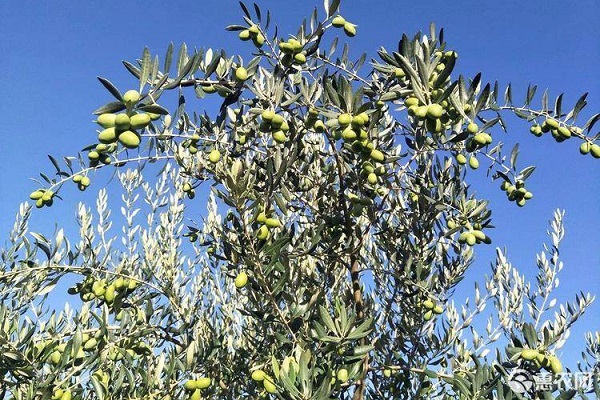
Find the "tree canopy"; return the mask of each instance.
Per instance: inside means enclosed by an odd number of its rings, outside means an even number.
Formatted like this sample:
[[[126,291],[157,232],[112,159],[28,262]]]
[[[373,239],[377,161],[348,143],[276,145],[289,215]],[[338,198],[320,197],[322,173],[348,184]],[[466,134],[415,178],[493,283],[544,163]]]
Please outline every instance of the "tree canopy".
[[[1,258],[0,394],[8,399],[233,399],[262,397],[284,399],[456,399],[591,398],[598,390],[599,331],[586,335],[587,349],[577,369],[594,375],[594,385],[576,390],[532,388],[532,376],[545,371],[555,378],[565,371],[555,351],[565,343],[570,329],[594,299],[590,294],[578,293],[573,301],[558,306],[550,294],[558,285],[563,213],[558,210],[551,219],[548,243],[537,257],[537,280],[529,283],[500,248],[484,287],[475,286],[472,304],[452,300],[479,247],[493,243],[492,210],[468,185],[471,173],[481,167],[516,207],[524,207],[533,196],[526,183],[536,167],[517,165],[518,146],[508,150],[493,132],[510,130],[504,115],[517,115],[540,140],[579,140],[581,154],[600,159],[600,146],[592,133],[600,114],[579,118],[587,103],[585,93],[571,108],[563,105],[562,97],[536,99],[536,86],[529,86],[522,103],[514,100],[511,88],[458,74],[459,49],[453,49],[433,24],[427,34],[403,35],[397,47],[352,59],[349,49],[358,27],[339,13],[339,1],[325,1],[324,13],[315,11],[293,34],[279,33],[267,11],[241,4],[242,22],[226,27],[254,50],[251,60],[219,50],[169,46],[163,58],[144,48],[141,58],[123,64],[140,85],[122,91],[105,78],[98,79],[114,99],[94,110],[99,132],[77,157],[50,158],[55,173],[45,175],[21,209]],[[55,200],[99,183],[102,170],[112,170],[117,185],[100,189],[95,206],[80,204],[77,214],[80,235],[68,238],[59,227],[51,238],[29,229],[32,208],[61,207]],[[66,289],[73,298],[63,311],[48,308],[49,297]],[[211,114],[201,102],[220,95],[221,108]],[[67,289],[64,282],[75,277],[76,283]],[[495,310],[486,321],[485,308]]]

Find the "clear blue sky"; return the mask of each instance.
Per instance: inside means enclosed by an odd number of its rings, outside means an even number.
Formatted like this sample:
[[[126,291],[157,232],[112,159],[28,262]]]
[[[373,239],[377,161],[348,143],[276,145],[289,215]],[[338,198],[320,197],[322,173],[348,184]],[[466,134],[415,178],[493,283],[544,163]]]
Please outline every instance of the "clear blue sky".
[[[185,41],[189,47],[225,48],[229,54],[240,52],[248,59],[249,47],[238,40],[236,34],[223,31],[226,25],[241,22],[241,12],[236,1],[225,0],[185,1],[56,1],[6,0],[0,2],[0,78],[2,84],[0,138],[0,237],[5,238],[19,205],[36,186],[28,180],[42,171],[52,172],[46,155],[71,155],[94,140],[95,132],[91,111],[111,98],[96,79],[97,75],[107,77],[123,90],[136,86],[137,82],[121,66],[120,60],[135,60],[147,45],[153,53],[162,56],[171,40],[177,45]],[[498,80],[502,85],[512,81],[514,98],[523,98],[528,82],[550,88],[551,97],[565,91],[565,105],[571,105],[584,92],[589,91],[589,104],[581,120],[600,110],[600,91],[598,67],[600,63],[599,3],[595,0],[567,1],[420,1],[343,1],[342,13],[347,19],[358,24],[358,35],[350,41],[354,54],[365,52],[373,56],[380,45],[393,50],[403,32],[427,31],[430,21],[445,29],[446,41],[460,54],[457,70],[469,77],[480,70],[486,80]],[[496,228],[492,235],[496,246],[507,247],[510,260],[532,278],[536,254],[546,238],[547,222],[555,208],[565,209],[567,234],[562,251],[565,264],[559,301],[580,290],[600,294],[600,200],[600,161],[577,154],[578,141],[557,144],[548,137],[537,139],[528,134],[528,125],[510,119],[510,135],[501,135],[507,143],[521,143],[521,165],[536,164],[539,168],[527,184],[536,197],[522,210],[507,202],[495,183],[489,184],[477,178],[474,186],[481,195],[491,200]],[[98,178],[88,194],[81,195],[72,187],[66,190],[68,200],[34,216],[33,229],[50,233],[55,223],[73,223],[64,216],[74,215],[75,201],[91,199],[102,182],[108,182],[109,173]],[[259,1],[264,10],[270,9],[282,32],[295,32],[301,17],[308,15],[315,6],[322,10],[322,1],[270,1]],[[600,307],[597,303],[573,331],[570,343],[564,352],[573,357],[580,351],[584,330],[600,328]],[[491,247],[478,255],[472,279],[488,274],[493,253]]]

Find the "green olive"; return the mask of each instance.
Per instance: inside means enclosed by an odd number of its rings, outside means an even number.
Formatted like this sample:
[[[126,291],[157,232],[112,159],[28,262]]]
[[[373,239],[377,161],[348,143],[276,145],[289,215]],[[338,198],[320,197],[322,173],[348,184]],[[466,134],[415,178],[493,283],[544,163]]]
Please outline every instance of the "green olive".
[[[216,163],[220,160],[221,156],[220,150],[214,149],[209,153],[209,161],[214,164],[215,163]]]
[[[355,25],[348,22],[346,22],[343,27],[345,34],[350,37],[354,37],[356,34],[356,27]]]
[[[131,149],[135,149],[136,148],[140,145],[141,141],[141,138],[135,131],[127,130],[123,132],[121,132],[118,136],[118,140],[121,144],[127,148]]]
[[[236,276],[235,281],[235,285],[238,289],[242,288],[247,284],[248,280],[248,276],[246,272],[242,271]]]
[[[239,81],[244,81],[248,79],[248,74],[247,70],[243,67],[238,67],[235,71],[235,78]]]
[[[333,26],[339,28],[344,27],[344,26],[346,23],[346,21],[342,16],[338,15],[337,16],[333,18],[331,22]]]
[[[123,101],[126,103],[130,104],[134,104],[138,102],[141,96],[139,92],[135,90],[128,90],[123,96]]]

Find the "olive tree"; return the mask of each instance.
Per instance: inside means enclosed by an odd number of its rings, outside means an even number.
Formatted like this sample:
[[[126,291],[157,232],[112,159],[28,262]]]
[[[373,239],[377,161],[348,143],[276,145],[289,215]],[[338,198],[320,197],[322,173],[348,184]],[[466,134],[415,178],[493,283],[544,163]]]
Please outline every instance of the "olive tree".
[[[517,167],[518,149],[506,150],[491,132],[510,129],[504,115],[516,114],[542,140],[579,140],[581,153],[600,158],[600,148],[591,132],[599,114],[579,123],[577,117],[586,104],[585,94],[569,111],[562,106],[562,95],[551,103],[545,94],[538,109],[534,105],[536,86],[530,86],[522,103],[513,102],[512,89],[457,74],[458,56],[434,27],[425,35],[403,36],[394,50],[379,49],[375,55],[351,58],[349,46],[358,29],[339,14],[339,1],[325,2],[325,13],[316,11],[292,34],[281,34],[271,25],[270,14],[242,5],[243,21],[226,29],[248,43],[250,59],[219,51],[169,47],[163,59],[144,49],[141,59],[123,63],[140,85],[122,92],[105,78],[98,78],[115,100],[96,109],[98,132],[76,157],[51,158],[55,174],[41,174],[40,186],[21,207],[1,259],[0,393],[7,399],[229,399],[252,398],[293,399],[460,399],[587,398],[584,390],[532,389],[513,372],[561,374],[563,367],[555,351],[565,344],[570,328],[594,299],[581,292],[572,302],[557,306],[551,295],[562,267],[558,249],[564,234],[561,210],[552,215],[548,243],[537,257],[536,282],[528,282],[500,248],[482,288],[475,284],[470,301],[455,297],[455,289],[473,262],[476,250],[493,242],[491,209],[468,185],[474,169],[483,168],[516,207],[523,207],[533,196],[525,184],[535,167]],[[95,205],[79,204],[76,215],[80,233],[69,236],[59,227],[50,238],[29,228],[30,214],[91,185],[99,188]],[[600,355],[599,332],[586,335],[587,349],[575,370],[597,372]],[[63,310],[49,305],[67,291],[71,296]],[[103,170],[113,170],[114,182],[102,188]],[[210,113],[209,101],[221,104]]]

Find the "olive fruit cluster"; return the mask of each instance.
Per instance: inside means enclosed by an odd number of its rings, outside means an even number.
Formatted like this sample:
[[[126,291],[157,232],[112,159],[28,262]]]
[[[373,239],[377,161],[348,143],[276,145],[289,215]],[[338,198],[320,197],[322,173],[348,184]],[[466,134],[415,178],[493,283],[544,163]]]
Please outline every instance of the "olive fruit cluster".
[[[72,393],[69,389],[55,388],[52,395],[51,400],[71,400],[72,398]]]
[[[279,219],[269,216],[268,213],[260,212],[256,218],[256,222],[260,224],[260,225],[256,232],[257,238],[260,240],[267,240],[271,234],[271,230],[281,227],[281,223]]]
[[[133,359],[138,358],[142,355],[152,354],[152,350],[146,343],[138,341],[136,342],[130,341],[132,342],[125,343],[122,348],[120,347],[111,347],[107,354],[107,358],[112,361],[119,361],[123,359],[126,355]]]
[[[106,165],[110,164],[111,162],[110,154],[115,152],[117,148],[117,142],[108,144],[106,143],[99,143],[92,149],[88,153],[88,158],[90,161],[90,166],[96,166],[100,162]]]
[[[160,114],[146,113],[143,112],[139,113],[133,110],[133,106],[138,102],[141,96],[136,90],[129,90],[123,96],[122,102],[127,106],[127,112],[115,114],[113,113],[105,113],[98,116],[95,122],[104,129],[98,134],[98,139],[101,144],[114,144],[119,143],[125,147],[131,149],[135,149],[140,145],[141,141],[140,135],[137,131],[143,129],[150,124],[151,121],[160,118]],[[93,161],[95,160],[88,154],[89,159]]]
[[[189,182],[185,182],[182,189],[183,191],[187,195],[189,199],[193,199],[195,196],[195,191],[191,184]]]
[[[470,246],[475,246],[473,245],[483,243],[487,244],[491,244],[491,239],[482,231],[477,229],[468,230],[464,231],[459,235],[458,242],[462,244],[466,244]]]
[[[477,156],[471,155],[467,160],[467,158],[464,154],[460,153],[455,156],[456,160],[459,165],[464,165],[468,163],[470,168],[474,169],[474,170],[479,168],[479,160],[475,157]]]
[[[409,115],[413,117],[415,122],[420,124],[424,124],[428,132],[433,133],[440,133],[448,128],[451,117],[447,110],[449,107],[448,101],[444,100],[440,102],[433,102],[429,104],[424,104],[416,97],[409,96],[404,101],[404,105],[407,107]]]
[[[264,388],[267,393],[275,393],[277,390],[277,388],[272,377],[271,377],[262,370],[258,369],[253,371],[251,375],[252,380],[262,383]]]
[[[356,154],[360,154],[364,158],[373,162],[380,163],[385,163],[385,156],[369,139],[369,132],[365,129],[369,122],[369,115],[365,112],[356,115],[352,115],[345,113],[338,115],[337,120],[338,128],[333,133],[335,139],[342,139],[346,142],[351,144],[351,148]]]
[[[482,230],[481,224],[477,223],[471,225],[468,221],[463,221],[463,223],[459,223],[452,219],[447,222],[448,229],[454,229],[458,227],[462,230],[461,234],[459,235],[458,242],[462,244],[468,244],[469,246],[473,246],[480,243],[491,244],[491,238],[485,234]]]
[[[279,42],[279,48],[284,55],[282,58],[282,63],[287,66],[292,64],[301,65],[306,63],[306,54],[303,50],[303,46],[301,42],[295,38],[291,38],[286,41]]]
[[[32,192],[29,197],[36,202],[35,204],[37,208],[41,208],[45,206],[50,207],[53,203],[53,198],[55,194],[53,191],[44,189],[39,189]]]
[[[539,137],[545,133],[550,132],[554,138],[558,142],[562,142],[572,137],[572,130],[566,126],[561,124],[558,120],[551,118],[546,118],[541,125],[534,125],[530,128],[530,132],[534,135]]]
[[[557,374],[561,373],[563,369],[562,365],[560,361],[556,356],[547,354],[546,352],[535,349],[523,349],[519,355],[520,358],[531,363],[534,368],[538,370],[543,368],[552,373]]]
[[[284,143],[288,140],[287,133],[290,128],[288,123],[282,115],[278,114],[271,110],[264,110],[261,114],[261,122],[259,126],[259,130],[266,133],[270,132],[272,135],[274,141],[278,143]]]
[[[255,46],[259,48],[262,47],[265,41],[265,37],[260,31],[259,27],[256,25],[252,25],[247,29],[241,30],[238,35],[239,39],[245,41],[252,40]]]
[[[80,191],[84,191],[91,183],[90,177],[86,176],[77,174],[72,177],[73,182],[77,184],[77,186]]]
[[[511,201],[515,201],[519,207],[523,207],[526,203],[526,201],[531,199],[534,195],[526,189],[523,181],[518,179],[514,185],[509,182],[505,181],[501,184],[501,189],[506,192],[507,197]]]
[[[86,357],[86,355],[83,348],[79,348],[76,353],[72,347],[69,353],[66,351],[67,347],[67,343],[60,343],[49,355],[49,360],[52,364],[57,365],[64,361],[66,362],[71,361],[76,365],[81,365]]]
[[[439,315],[443,313],[443,308],[437,304],[436,300],[429,298],[420,303],[420,307],[424,310],[423,317],[424,321],[430,321],[434,315]]]
[[[343,28],[344,31],[346,35],[350,37],[354,37],[356,34],[356,25],[353,24],[345,20],[341,15],[337,15],[337,16],[333,18],[331,22],[334,27],[339,28]]]
[[[440,59],[434,70],[431,74],[429,78],[429,85],[433,88],[439,76],[439,74],[447,68],[448,61],[452,58],[457,58],[458,54],[454,51],[449,50],[444,52],[440,51],[436,51],[433,56],[437,58],[439,57]],[[448,77],[445,82],[441,83],[444,85],[450,82],[450,77]]]
[[[313,130],[318,133],[323,133],[326,128],[325,124],[322,120],[318,118],[319,114],[318,109],[312,108],[309,108],[307,117],[305,123],[306,127]]]
[[[183,141],[181,145],[182,145],[182,147],[187,149],[191,154],[196,154],[198,151],[198,144],[201,138],[198,134],[193,134],[190,138]]]
[[[585,155],[589,153],[590,154],[595,158],[600,158],[600,145],[586,141],[580,145],[580,146],[579,150],[581,154]]]
[[[471,122],[467,125],[466,130],[471,136],[466,140],[465,147],[468,152],[473,152],[486,146],[492,143],[492,136],[488,133],[484,132],[480,132],[477,123]]]
[[[131,293],[139,284],[137,281],[120,277],[109,283],[104,279],[97,279],[92,276],[88,276],[84,281],[68,289],[68,294],[79,294],[80,298],[85,302],[97,299],[103,301],[108,305],[112,305],[117,295],[123,294],[123,295]]]

